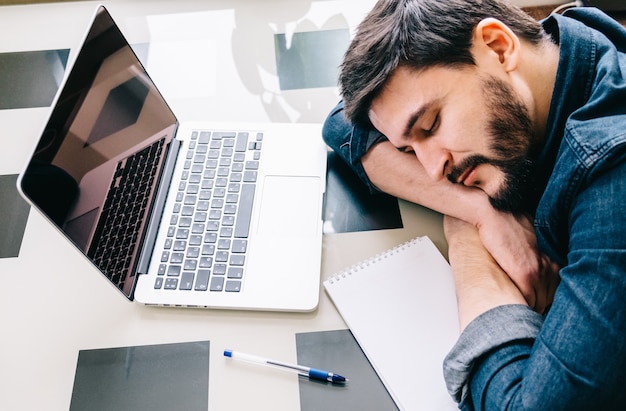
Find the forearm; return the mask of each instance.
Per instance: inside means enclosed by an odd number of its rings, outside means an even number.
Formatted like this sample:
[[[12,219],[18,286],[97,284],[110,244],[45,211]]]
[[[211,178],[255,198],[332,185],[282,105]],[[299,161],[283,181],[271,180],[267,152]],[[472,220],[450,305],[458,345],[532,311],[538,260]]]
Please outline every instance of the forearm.
[[[498,213],[490,206],[487,196],[481,191],[453,184],[447,180],[435,182],[429,177],[416,156],[398,151],[390,142],[386,141],[375,145],[364,155],[361,161],[369,179],[380,190],[391,195],[425,206],[441,213],[461,219],[477,226],[485,216]]]

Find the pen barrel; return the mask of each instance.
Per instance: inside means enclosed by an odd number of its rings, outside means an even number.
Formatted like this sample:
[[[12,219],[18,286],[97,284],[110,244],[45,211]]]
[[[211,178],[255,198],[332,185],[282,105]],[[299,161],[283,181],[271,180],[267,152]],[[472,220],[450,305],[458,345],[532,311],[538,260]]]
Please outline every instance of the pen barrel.
[[[227,350],[226,349],[225,354],[226,356],[231,358],[248,362],[260,364],[264,365],[268,362],[265,358],[254,355],[238,352]]]
[[[310,368],[308,367],[298,365],[294,364],[290,364],[282,362],[271,360],[266,360],[266,363],[269,365],[295,370],[300,372],[309,373]]]
[[[225,350],[225,356],[235,359],[267,366],[272,366],[285,369],[289,369],[298,371],[303,372],[308,374],[309,370],[309,367],[286,363],[278,361],[268,359],[263,357],[229,350]]]

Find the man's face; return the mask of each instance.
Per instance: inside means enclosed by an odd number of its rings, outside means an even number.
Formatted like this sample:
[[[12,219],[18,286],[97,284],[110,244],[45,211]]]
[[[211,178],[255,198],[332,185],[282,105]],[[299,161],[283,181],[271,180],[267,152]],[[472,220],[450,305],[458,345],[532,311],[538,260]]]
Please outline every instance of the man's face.
[[[518,211],[528,188],[527,180],[531,165],[527,157],[532,139],[532,123],[526,107],[508,83],[501,79],[488,74],[479,74],[473,67],[464,69],[436,67],[418,72],[400,66],[394,73],[379,96],[373,101],[370,112],[371,123],[388,138],[391,143],[401,151],[414,153],[431,177],[436,180],[448,178],[451,182],[481,189],[488,195],[494,207],[501,210]]]

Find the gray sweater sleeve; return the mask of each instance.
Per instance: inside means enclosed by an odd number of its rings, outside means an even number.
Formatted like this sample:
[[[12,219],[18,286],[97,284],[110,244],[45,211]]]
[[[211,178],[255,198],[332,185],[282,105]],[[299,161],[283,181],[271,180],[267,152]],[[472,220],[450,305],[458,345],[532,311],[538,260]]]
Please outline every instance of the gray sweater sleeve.
[[[502,345],[509,342],[522,339],[534,339],[543,325],[543,316],[535,312],[529,307],[525,305],[506,305],[494,308],[484,313],[471,322],[462,333],[455,345],[444,360],[444,375],[448,391],[456,402],[460,402],[465,394],[470,374],[477,360],[482,356]]]

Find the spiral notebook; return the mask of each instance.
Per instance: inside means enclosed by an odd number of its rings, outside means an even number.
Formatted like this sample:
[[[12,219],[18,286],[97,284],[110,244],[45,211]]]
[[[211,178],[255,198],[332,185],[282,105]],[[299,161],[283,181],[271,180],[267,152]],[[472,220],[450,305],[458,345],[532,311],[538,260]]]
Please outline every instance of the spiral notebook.
[[[459,336],[457,306],[452,276],[449,264],[428,237],[419,237],[336,274],[324,281],[325,289],[400,410],[454,410],[458,408],[447,392],[443,375],[443,360]]]

